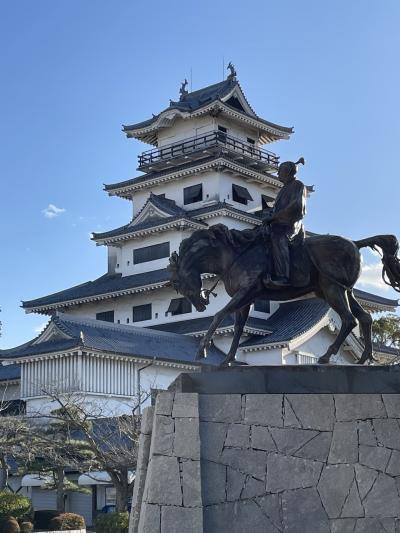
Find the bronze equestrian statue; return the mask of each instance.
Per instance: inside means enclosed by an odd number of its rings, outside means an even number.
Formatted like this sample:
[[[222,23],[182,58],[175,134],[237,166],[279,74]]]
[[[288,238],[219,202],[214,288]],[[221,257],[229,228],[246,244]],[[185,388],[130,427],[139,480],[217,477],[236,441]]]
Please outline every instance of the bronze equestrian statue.
[[[312,294],[324,300],[337,312],[341,319],[341,328],[335,341],[319,359],[319,363],[329,363],[330,357],[338,352],[341,345],[359,321],[365,345],[359,364],[372,360],[371,317],[356,300],[352,291],[361,271],[360,248],[368,247],[381,250],[383,267],[382,276],[385,282],[400,293],[400,262],[397,256],[399,245],[395,235],[380,235],[356,241],[333,235],[318,235],[305,238],[301,223],[305,210],[305,186],[295,179],[297,163],[287,162],[280,165],[278,174],[284,183],[271,212],[264,218],[262,227],[240,231],[230,230],[223,224],[215,225],[206,230],[198,230],[181,243],[178,255],[175,251],[170,258],[171,281],[174,288],[191,302],[198,311],[205,311],[211,291],[202,289],[201,273],[213,273],[222,281],[231,300],[216,313],[208,330],[200,345],[198,358],[204,357],[204,353],[219,325],[228,314],[235,313],[235,324],[232,345],[222,365],[228,365],[234,358],[252,302],[259,299],[286,301]]]

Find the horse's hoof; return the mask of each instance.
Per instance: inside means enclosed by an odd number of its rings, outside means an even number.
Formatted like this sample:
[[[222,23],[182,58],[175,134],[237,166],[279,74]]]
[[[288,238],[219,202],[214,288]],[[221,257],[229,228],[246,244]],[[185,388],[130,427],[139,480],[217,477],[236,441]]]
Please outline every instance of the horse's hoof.
[[[318,364],[330,364],[330,357],[322,356],[318,359]]]

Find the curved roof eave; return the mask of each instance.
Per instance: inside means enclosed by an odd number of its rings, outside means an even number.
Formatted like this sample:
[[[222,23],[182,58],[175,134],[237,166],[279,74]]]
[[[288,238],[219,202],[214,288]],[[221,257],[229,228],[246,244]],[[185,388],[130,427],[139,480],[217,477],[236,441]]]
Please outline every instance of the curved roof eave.
[[[261,118],[256,115],[255,116],[242,112],[219,99],[209,103],[207,103],[192,111],[182,111],[173,107],[168,108],[164,110],[159,114],[148,120],[131,126],[123,126],[123,130],[127,137],[132,137],[141,140],[150,144],[157,145],[157,132],[159,128],[166,127],[178,117],[185,119],[203,115],[212,111],[218,107],[220,111],[224,111],[240,120],[244,120],[260,130],[270,134],[277,139],[284,139],[289,137],[294,131],[293,127],[282,126],[271,122]],[[168,123],[163,124],[163,120],[168,120]],[[170,119],[167,115],[171,115]]]

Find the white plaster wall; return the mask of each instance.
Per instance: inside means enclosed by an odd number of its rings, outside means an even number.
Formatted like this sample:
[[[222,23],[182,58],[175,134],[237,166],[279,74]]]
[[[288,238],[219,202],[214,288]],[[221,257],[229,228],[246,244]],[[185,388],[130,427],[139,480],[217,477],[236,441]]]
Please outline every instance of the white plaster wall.
[[[188,211],[210,205],[211,202],[221,202],[225,201],[244,211],[254,211],[260,209],[262,205],[262,194],[276,198],[279,189],[271,186],[266,186],[237,176],[229,172],[220,172],[213,170],[207,172],[196,174],[172,181],[155,185],[150,189],[143,189],[136,192],[132,195],[132,212],[134,217],[138,214],[145,204],[148,199],[151,191],[155,194],[165,194],[166,198],[174,200],[178,206],[183,208]],[[201,183],[203,186],[203,201],[184,205],[184,196],[183,189]],[[232,183],[247,188],[253,200],[246,205],[233,201],[232,196]]]
[[[194,174],[181,179],[159,184],[154,186],[150,189],[143,189],[136,192],[133,197],[133,216],[136,216],[140,211],[148,199],[151,191],[155,194],[165,194],[166,198],[174,200],[178,206],[188,210],[197,209],[213,201],[216,202],[220,201],[219,186],[220,173],[215,171],[210,171],[199,174]],[[190,204],[184,205],[184,196],[183,189],[190,186],[196,185],[201,183],[203,186],[203,201]]]
[[[140,372],[140,391],[149,391],[152,389],[157,389],[166,390],[169,386],[184,370],[181,368],[173,368],[165,366],[152,365],[145,368]],[[149,397],[146,402],[143,403],[141,407],[143,408],[151,404],[151,398]],[[186,372],[192,372],[197,370],[194,367],[193,370],[186,370]]]
[[[207,115],[199,117],[184,119],[177,117],[170,127],[160,129],[158,132],[158,148],[169,144],[183,141],[192,137],[201,136],[211,131],[218,129],[218,124],[228,129],[227,134],[246,142],[248,136],[258,142],[258,134],[256,128],[247,127],[242,124],[240,125],[226,117],[213,117]]]
[[[115,272],[120,273],[124,276],[132,275],[161,269],[167,267],[169,263],[169,257],[159,259],[142,263],[133,264],[133,250],[166,242],[170,242],[170,253],[177,251],[182,240],[190,236],[191,232],[178,230],[170,230],[164,232],[146,236],[145,238],[127,241],[118,249],[117,262]]]
[[[215,129],[215,119],[209,115],[188,119],[183,119],[179,117],[176,118],[170,127],[160,129],[158,132],[158,148],[169,144],[183,141],[192,137],[204,135],[206,133]]]
[[[110,275],[116,272],[116,265],[118,261],[118,254],[119,248],[117,247],[111,246],[107,246],[108,266],[107,271]]]
[[[236,357],[240,361],[242,361],[250,365],[283,365],[282,354],[282,349],[276,348],[277,349],[264,350],[248,352],[244,352],[243,350],[239,349]]]

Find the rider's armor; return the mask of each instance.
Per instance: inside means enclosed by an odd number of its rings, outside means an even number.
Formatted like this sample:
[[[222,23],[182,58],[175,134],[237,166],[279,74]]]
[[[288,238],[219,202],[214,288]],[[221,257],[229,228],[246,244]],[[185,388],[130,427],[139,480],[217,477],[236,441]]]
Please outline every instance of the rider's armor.
[[[279,170],[279,176],[285,184],[278,194],[272,211],[268,215],[266,221],[269,225],[274,269],[275,276],[273,283],[283,285],[289,283],[290,275],[290,258],[289,243],[299,234],[304,233],[302,220],[306,212],[306,198],[307,190],[304,184],[295,177],[297,169],[297,163],[289,162],[285,162],[280,165]]]

